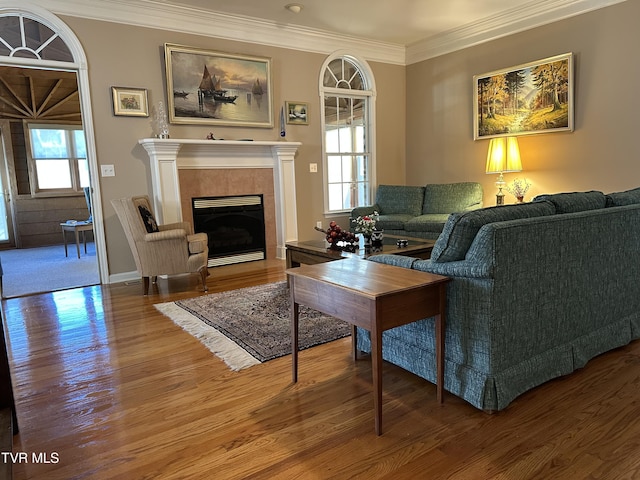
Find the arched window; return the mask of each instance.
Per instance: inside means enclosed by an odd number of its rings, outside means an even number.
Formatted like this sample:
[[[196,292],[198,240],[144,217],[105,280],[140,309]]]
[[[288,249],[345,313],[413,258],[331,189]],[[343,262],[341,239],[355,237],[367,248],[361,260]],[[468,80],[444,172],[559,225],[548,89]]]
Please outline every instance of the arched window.
[[[0,16],[0,56],[5,56],[17,58],[25,58],[37,60],[46,60],[66,62],[74,62],[73,55],[58,33],[38,21],[21,14],[13,14],[15,15]]]
[[[374,133],[375,103],[375,90],[373,76],[367,64],[350,55],[342,54],[333,54],[326,61],[321,71],[320,90],[323,133],[323,143],[325,199],[325,212],[329,213],[346,212],[358,206],[370,205],[372,201],[372,189],[375,179]]]

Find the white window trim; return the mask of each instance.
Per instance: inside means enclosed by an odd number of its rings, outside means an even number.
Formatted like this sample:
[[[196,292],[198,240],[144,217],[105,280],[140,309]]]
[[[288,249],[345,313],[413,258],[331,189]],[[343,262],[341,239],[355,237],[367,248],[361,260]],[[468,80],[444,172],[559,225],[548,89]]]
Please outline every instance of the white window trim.
[[[319,78],[319,91],[321,110],[321,131],[322,137],[321,141],[323,168],[323,183],[324,213],[325,217],[343,213],[350,213],[352,210],[329,210],[327,157],[325,137],[325,129],[324,98],[325,94],[340,95],[348,94],[355,96],[367,97],[369,101],[368,122],[368,133],[370,137],[370,174],[369,178],[372,202],[375,194],[376,180],[376,97],[376,89],[374,75],[368,63],[363,59],[358,57],[347,51],[340,50],[332,53],[325,60],[321,68]],[[325,87],[323,83],[325,70],[332,61],[344,57],[359,67],[363,74],[367,89],[354,91],[331,87]]]

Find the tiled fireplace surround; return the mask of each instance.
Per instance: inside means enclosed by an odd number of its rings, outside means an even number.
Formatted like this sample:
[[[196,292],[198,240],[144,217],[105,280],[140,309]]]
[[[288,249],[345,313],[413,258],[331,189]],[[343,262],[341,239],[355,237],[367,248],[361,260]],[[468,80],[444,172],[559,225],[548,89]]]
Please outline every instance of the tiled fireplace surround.
[[[183,220],[193,222],[191,199],[197,197],[263,194],[264,204],[267,258],[285,258],[285,242],[297,240],[297,221],[294,158],[300,142],[230,141],[144,138],[138,141],[149,154],[152,180],[154,209],[160,223],[168,223]]]

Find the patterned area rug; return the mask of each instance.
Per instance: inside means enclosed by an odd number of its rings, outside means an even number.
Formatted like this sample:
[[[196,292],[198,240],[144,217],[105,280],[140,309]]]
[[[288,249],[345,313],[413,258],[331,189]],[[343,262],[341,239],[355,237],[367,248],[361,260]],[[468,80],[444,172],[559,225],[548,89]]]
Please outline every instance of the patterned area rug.
[[[233,370],[238,370],[271,360],[291,353],[290,324],[290,307],[289,290],[285,281],[255,287],[251,287],[155,305],[158,310],[170,318],[178,325],[197,338]],[[301,350],[348,336],[351,330],[347,323],[300,305],[299,322],[299,344]]]

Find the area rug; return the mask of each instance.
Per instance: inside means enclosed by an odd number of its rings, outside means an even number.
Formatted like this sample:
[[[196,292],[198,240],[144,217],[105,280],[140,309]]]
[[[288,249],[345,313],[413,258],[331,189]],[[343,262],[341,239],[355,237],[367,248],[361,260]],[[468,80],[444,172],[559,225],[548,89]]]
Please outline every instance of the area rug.
[[[186,331],[198,339],[233,370],[239,370],[283,356],[291,353],[290,322],[290,305],[289,290],[285,281],[201,296],[190,299],[154,305],[157,309]],[[347,323],[300,305],[299,316],[299,346],[301,350],[342,338],[350,335],[350,328]]]

